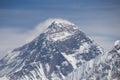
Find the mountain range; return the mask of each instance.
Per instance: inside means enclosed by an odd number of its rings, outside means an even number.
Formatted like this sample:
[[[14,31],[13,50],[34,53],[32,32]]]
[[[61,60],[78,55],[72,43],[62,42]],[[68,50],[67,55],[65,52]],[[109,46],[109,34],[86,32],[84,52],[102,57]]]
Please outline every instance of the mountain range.
[[[52,22],[48,26],[45,31],[39,34],[36,38],[24,45],[18,48],[16,48],[11,51],[9,51],[7,55],[0,60],[0,77],[5,77],[9,80],[120,80],[120,41],[118,40],[116,41],[114,46],[112,50],[107,52],[106,52],[96,43],[88,37],[85,33],[81,31],[79,27],[72,23],[66,20],[61,19],[57,19]]]

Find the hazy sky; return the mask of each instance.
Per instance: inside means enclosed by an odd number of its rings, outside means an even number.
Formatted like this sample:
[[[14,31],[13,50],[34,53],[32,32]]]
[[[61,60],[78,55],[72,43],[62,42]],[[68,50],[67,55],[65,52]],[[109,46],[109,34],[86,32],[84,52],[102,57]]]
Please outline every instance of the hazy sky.
[[[18,46],[22,45],[30,34],[29,34],[31,31],[36,29],[36,26],[47,19],[52,18],[61,18],[66,19],[72,22],[78,26],[79,26],[81,30],[87,34],[87,35],[101,46],[107,50],[109,50],[113,45],[114,41],[120,39],[120,0],[0,0],[0,52],[2,52],[5,50],[17,47]]]

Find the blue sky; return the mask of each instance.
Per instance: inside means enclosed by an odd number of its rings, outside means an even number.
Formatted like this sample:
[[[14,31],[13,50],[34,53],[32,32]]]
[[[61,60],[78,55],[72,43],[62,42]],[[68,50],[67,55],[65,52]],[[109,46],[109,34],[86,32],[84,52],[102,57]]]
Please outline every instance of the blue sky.
[[[47,19],[52,18],[61,18],[66,19],[72,22],[78,26],[80,27],[80,29],[93,39],[100,45],[104,48],[106,49],[110,49],[112,46],[114,41],[118,39],[120,39],[120,0],[0,0],[0,51],[4,51],[6,49],[13,48],[21,44],[23,44],[25,39],[28,35],[27,31],[28,32],[35,29],[36,26]]]

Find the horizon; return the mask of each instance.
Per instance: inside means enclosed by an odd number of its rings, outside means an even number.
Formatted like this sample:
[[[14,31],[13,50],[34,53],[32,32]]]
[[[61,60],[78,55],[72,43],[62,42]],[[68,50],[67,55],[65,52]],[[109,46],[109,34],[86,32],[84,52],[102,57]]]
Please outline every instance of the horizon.
[[[3,52],[10,49],[16,48],[26,43],[26,40],[31,36],[31,32],[34,32],[34,34],[38,34],[34,30],[38,29],[38,26],[42,23],[48,19],[55,18],[61,18],[69,21],[73,23],[77,26],[88,36],[98,44],[106,50],[104,51],[108,51],[113,48],[112,47],[114,43],[116,40],[120,40],[120,33],[119,35],[120,29],[120,1],[118,0],[90,0],[92,1],[86,0],[79,0],[81,1],[73,0],[59,0],[61,1],[51,0],[46,1],[44,0],[35,0],[37,1],[31,0],[1,0],[0,3],[0,48],[0,57],[3,56],[2,52]]]

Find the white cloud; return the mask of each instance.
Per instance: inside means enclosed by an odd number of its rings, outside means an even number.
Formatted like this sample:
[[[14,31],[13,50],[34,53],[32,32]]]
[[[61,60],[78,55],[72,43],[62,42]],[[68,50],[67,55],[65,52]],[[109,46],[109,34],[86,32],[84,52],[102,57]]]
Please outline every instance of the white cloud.
[[[51,19],[53,18],[47,20],[43,22],[42,22],[36,26],[34,30],[29,31],[30,36],[29,37],[27,40],[29,41],[30,39],[30,41],[36,37],[37,36],[44,31],[45,31],[45,29],[56,19]]]
[[[3,53],[7,50],[9,50],[22,45],[24,42],[25,44],[25,38],[29,35],[25,33],[19,33],[21,32],[17,29],[0,29],[0,57],[5,55],[6,54],[3,55]]]

